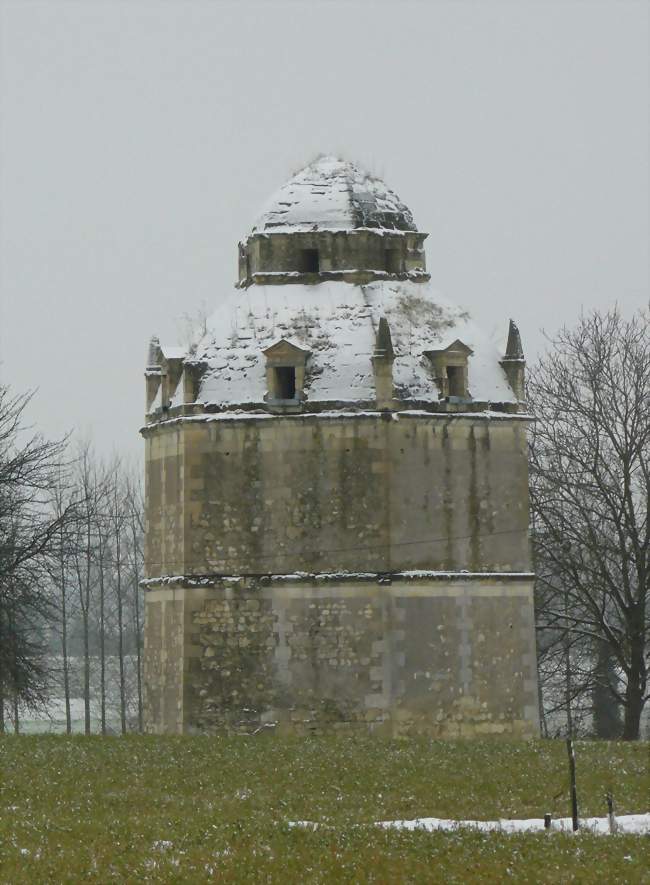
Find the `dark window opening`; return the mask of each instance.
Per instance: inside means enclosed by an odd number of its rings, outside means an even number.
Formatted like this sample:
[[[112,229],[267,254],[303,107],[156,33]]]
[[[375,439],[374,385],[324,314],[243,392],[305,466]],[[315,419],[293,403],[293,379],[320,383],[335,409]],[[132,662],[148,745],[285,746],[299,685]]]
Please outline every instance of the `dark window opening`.
[[[296,379],[294,367],[275,367],[276,393],[277,399],[294,399],[296,392]]]
[[[465,397],[466,394],[465,387],[464,369],[460,366],[447,366],[448,392],[448,396]]]
[[[399,273],[401,270],[400,251],[397,249],[386,249],[384,253],[385,263],[385,271],[389,273]]]
[[[317,249],[303,249],[300,253],[300,264],[299,271],[305,273],[319,273],[319,253]]]

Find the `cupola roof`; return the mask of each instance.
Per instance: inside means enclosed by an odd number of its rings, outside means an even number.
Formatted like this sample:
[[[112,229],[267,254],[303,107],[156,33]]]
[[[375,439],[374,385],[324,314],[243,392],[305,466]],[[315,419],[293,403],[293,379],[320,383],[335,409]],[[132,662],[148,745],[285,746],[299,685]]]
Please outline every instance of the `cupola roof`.
[[[308,403],[337,401],[351,404],[373,400],[375,393],[372,358],[382,344],[382,317],[390,330],[390,353],[397,400],[439,402],[440,394],[427,353],[464,349],[469,356],[469,389],[475,401],[517,402],[499,362],[501,356],[494,342],[480,330],[465,311],[446,301],[429,283],[386,280],[360,286],[339,282],[324,282],[318,285],[253,286],[232,292],[207,321],[207,331],[190,358],[206,366],[197,400],[227,408],[248,403],[263,404],[266,391],[266,351],[282,338],[309,355],[306,388]]]
[[[358,229],[372,229],[396,231],[417,231],[409,209],[385,183],[352,163],[332,156],[322,156],[301,170],[280,188],[270,200],[251,230],[252,234],[299,231],[348,231]]]
[[[279,190],[253,227],[250,243],[240,244],[240,265],[244,263],[244,276],[230,293],[222,293],[216,312],[206,320],[203,336],[184,354],[187,376],[174,387],[179,350],[152,345],[147,372],[165,381],[170,408],[194,403],[222,411],[266,407],[275,397],[269,375],[275,361],[289,353],[290,361],[278,369],[293,369],[301,389],[295,408],[370,408],[380,400],[377,390],[378,362],[389,362],[393,394],[391,401],[410,409],[451,399],[483,408],[489,403],[517,405],[523,397],[522,383],[515,392],[516,372],[523,372],[523,355],[517,328],[512,324],[505,356],[489,335],[485,335],[464,310],[446,301],[432,286],[424,268],[422,242],[426,234],[417,231],[411,213],[392,190],[351,163],[327,155],[306,166]],[[315,270],[290,263],[310,252],[317,254]],[[386,259],[395,253],[403,260],[395,271]]]

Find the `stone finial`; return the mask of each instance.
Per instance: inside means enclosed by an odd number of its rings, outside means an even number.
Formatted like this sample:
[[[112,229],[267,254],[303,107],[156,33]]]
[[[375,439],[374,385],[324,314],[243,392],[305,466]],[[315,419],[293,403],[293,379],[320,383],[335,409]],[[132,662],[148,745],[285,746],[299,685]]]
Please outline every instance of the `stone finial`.
[[[392,368],[394,359],[394,353],[389,325],[385,317],[381,317],[379,323],[372,360],[374,374],[377,409],[389,409],[393,407],[394,389]]]
[[[519,401],[525,400],[525,363],[522,345],[519,330],[515,322],[511,319],[509,325],[509,329],[505,355],[500,364],[504,370],[509,383],[515,395]]]
[[[505,360],[523,360],[524,356],[519,329],[515,322],[510,318],[509,325],[509,329],[505,355]]]
[[[149,342],[145,375],[146,394],[145,401],[145,409],[146,415],[150,413],[158,395],[161,386],[160,345],[159,340],[157,336],[152,336]]]
[[[394,361],[394,353],[389,325],[385,317],[381,317],[379,321],[378,331],[376,337],[375,348],[373,356],[377,358]]]
[[[159,356],[160,342],[158,337],[154,335],[151,338],[148,347],[147,364],[147,368],[157,367],[160,365]]]

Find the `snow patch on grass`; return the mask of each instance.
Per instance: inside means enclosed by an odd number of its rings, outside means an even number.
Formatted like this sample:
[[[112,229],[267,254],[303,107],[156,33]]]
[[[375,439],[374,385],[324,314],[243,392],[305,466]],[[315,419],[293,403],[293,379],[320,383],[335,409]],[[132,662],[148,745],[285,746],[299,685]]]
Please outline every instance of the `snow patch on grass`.
[[[432,818],[417,818],[409,820],[378,821],[375,825],[387,829],[405,830],[443,831],[475,830],[482,832],[496,832],[504,834],[537,833],[545,831],[544,818],[522,819],[504,819],[488,821],[474,820],[459,820]],[[642,835],[650,834],[650,813],[616,816],[616,832],[621,834]],[[580,832],[598,835],[610,835],[609,817],[588,817],[580,820]],[[572,833],[572,818],[559,818],[551,821],[551,832]],[[301,827],[309,829],[318,829],[321,825],[312,821],[289,821],[289,827]]]

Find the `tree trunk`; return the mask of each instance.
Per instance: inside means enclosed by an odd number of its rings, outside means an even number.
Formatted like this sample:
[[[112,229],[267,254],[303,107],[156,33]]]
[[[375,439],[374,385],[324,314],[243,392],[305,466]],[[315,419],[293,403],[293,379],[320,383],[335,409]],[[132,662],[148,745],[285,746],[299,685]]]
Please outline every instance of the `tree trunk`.
[[[122,587],[122,565],[121,556],[122,552],[120,524],[116,526],[116,580],[117,602],[118,624],[118,644],[119,666],[120,690],[120,705],[121,731],[123,735],[126,734],[126,693],[125,684],[124,651],[123,610]],[[118,520],[120,515],[116,514]]]
[[[19,699],[18,690],[16,686],[13,693],[13,726],[14,734],[18,735],[20,733],[19,718]]]
[[[18,665],[17,655],[18,653],[16,641],[16,623],[12,614],[10,625],[13,651],[12,658],[12,693],[13,715],[13,729],[15,734],[19,734],[19,688]]]
[[[89,622],[88,611],[84,610],[82,615],[83,627],[84,672],[84,731],[85,735],[91,735],[90,699],[90,661],[89,638]]]
[[[623,740],[638,740],[640,735],[640,723],[644,705],[643,695],[644,691],[641,677],[640,668],[633,665],[627,679],[627,685],[625,695],[625,709],[623,731],[622,736]],[[632,658],[636,656],[633,653]]]
[[[140,620],[139,591],[139,578],[138,573],[136,570],[134,584],[134,599],[135,621],[136,643],[136,667],[137,689],[138,717],[138,729],[141,734],[143,731],[143,709],[142,692],[141,647],[141,625]]]
[[[100,527],[98,531],[99,577],[100,630],[99,643],[100,641],[100,708],[101,730],[102,735],[106,735],[106,669],[105,646],[105,596],[104,573],[104,542]]]
[[[0,734],[5,734],[5,710],[4,706],[5,684],[5,680],[2,650],[5,644],[5,639],[3,619],[3,612],[2,605],[0,605]]]
[[[133,608],[135,641],[136,665],[138,732],[142,733],[143,727],[142,683],[141,664],[141,629],[139,589],[139,548],[135,512],[135,502],[132,498],[130,502],[131,509],[130,514],[130,521],[132,552],[133,560],[132,564]]]
[[[567,597],[565,594],[564,603],[565,622],[566,626],[564,636],[564,665],[565,687],[565,696],[567,735],[569,739],[573,738],[574,729],[571,703],[572,705],[572,692],[573,690],[572,683],[570,645],[570,636],[568,628],[568,604]]]
[[[11,688],[11,702],[12,710],[13,730],[15,734],[19,734],[19,695],[20,689],[18,667],[18,655],[15,612],[11,606],[8,611],[7,634],[11,648],[11,668],[10,672]]]
[[[627,676],[627,682],[625,696],[625,711],[623,732],[622,736],[624,740],[638,740],[640,732],[640,721],[643,710],[647,676],[645,665],[645,643],[644,639],[645,613],[643,607],[639,606],[631,612],[632,623],[629,628],[630,642],[630,666]]]
[[[67,629],[67,608],[65,564],[63,534],[63,529],[61,529],[61,541],[59,553],[60,559],[60,571],[61,613],[61,643],[63,666],[63,682],[66,724],[66,732],[68,735],[72,733],[70,699],[69,665],[68,652]]]
[[[597,643],[597,654],[594,675],[595,682],[592,694],[593,727],[595,736],[603,739],[612,740],[618,738],[621,732],[620,706],[611,688],[616,688],[618,680],[614,658],[609,644],[602,640]]]
[[[84,731],[86,735],[91,735],[90,696],[90,648],[89,625],[91,574],[91,559],[92,555],[91,542],[91,515],[87,511],[86,518],[86,548],[85,552],[86,566],[83,609],[84,655]]]
[[[637,684],[629,684],[626,693],[626,701],[623,732],[622,736],[623,740],[638,740],[640,733],[640,722],[644,704],[642,692]]]

